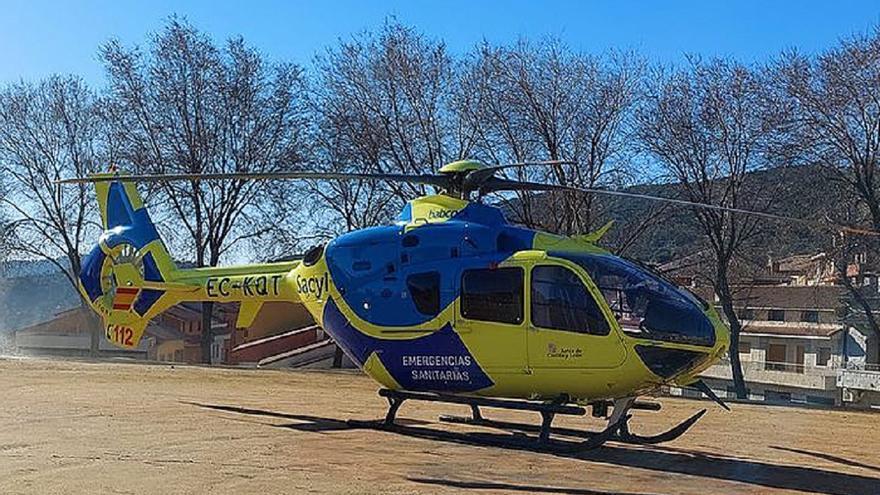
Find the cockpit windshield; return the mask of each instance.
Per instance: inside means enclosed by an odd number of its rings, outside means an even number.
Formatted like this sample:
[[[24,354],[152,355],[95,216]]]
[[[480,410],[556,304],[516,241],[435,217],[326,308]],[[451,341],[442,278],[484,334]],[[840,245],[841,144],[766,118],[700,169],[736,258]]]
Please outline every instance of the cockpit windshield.
[[[615,315],[623,331],[639,338],[711,346],[715,340],[714,327],[702,309],[704,304],[693,295],[645,269],[623,259],[608,255],[561,253],[550,253],[551,255],[572,261],[585,269],[603,294],[609,306]]]

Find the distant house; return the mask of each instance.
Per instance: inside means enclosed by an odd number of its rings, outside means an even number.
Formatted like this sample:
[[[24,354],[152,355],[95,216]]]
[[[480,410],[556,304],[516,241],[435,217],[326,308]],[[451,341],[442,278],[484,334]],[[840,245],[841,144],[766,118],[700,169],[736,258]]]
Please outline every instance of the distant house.
[[[12,332],[11,347],[16,353],[28,355],[90,356],[92,332],[98,330],[98,357],[127,357],[170,362],[201,363],[201,313],[199,305],[179,305],[169,309],[150,322],[138,347],[134,349],[124,349],[111,344],[100,331],[101,323],[91,309],[81,306],[61,312],[44,321]],[[215,316],[212,326],[215,334],[214,343],[220,345],[212,353],[212,362],[220,363],[225,361],[232,325]]]
[[[811,286],[818,285],[833,285],[837,283],[838,277],[832,258],[823,253],[795,255],[778,259],[769,258],[768,263],[768,273],[785,280],[786,285]]]
[[[739,354],[750,399],[771,402],[795,402],[825,405],[840,405],[842,398],[836,384],[837,370],[849,359],[864,358],[864,341],[854,329],[847,333],[837,317],[842,288],[835,286],[761,286],[740,289],[734,306],[743,325],[738,349],[730,350]],[[707,384],[723,396],[734,397],[729,360],[725,360],[706,371],[703,376]]]
[[[731,351],[739,353],[750,399],[778,403],[801,403],[827,405],[880,405],[880,367],[876,362],[878,338],[863,325],[845,317],[849,292],[842,284],[833,261],[824,253],[769,259],[765,269],[749,270],[740,265],[733,270],[731,278],[741,285],[733,286],[735,311],[742,325],[739,348]],[[659,269],[680,284],[687,286],[707,301],[713,302],[723,318],[719,303],[705,276],[710,269],[706,252],[697,254],[662,265]],[[725,360],[703,373],[704,381],[721,396],[734,397],[729,360]],[[848,265],[847,276],[854,284],[876,294],[876,279],[863,256],[858,256]],[[697,391],[673,389],[673,393],[700,395]]]
[[[774,403],[795,403],[819,405],[846,405],[857,402],[865,406],[878,401],[862,400],[864,394],[855,394],[840,385],[841,376],[850,368],[864,368],[866,354],[867,336],[856,329],[843,324],[838,315],[845,290],[841,286],[761,286],[746,288],[738,288],[735,308],[743,326],[738,348],[730,351],[739,353],[749,399]],[[725,359],[704,372],[701,377],[719,396],[735,398],[729,359]],[[684,395],[700,395],[696,392],[685,389],[672,392]],[[880,373],[872,386],[869,382],[868,387],[880,385]]]
[[[0,264],[1,271],[6,275],[0,275],[0,332],[10,332],[41,323],[53,318],[58,314],[80,307],[81,300],[77,292],[62,272],[57,271],[45,273],[45,271],[27,270],[28,266],[25,262],[18,262],[14,271],[9,268],[12,263]]]
[[[46,321],[16,330],[13,334],[13,346],[17,353],[27,355],[89,356],[91,352],[91,341],[93,332],[100,329],[100,322],[90,309],[83,307],[78,307],[60,313]],[[147,358],[148,344],[144,339],[136,349],[122,349],[110,344],[99,332],[98,336],[98,352],[102,357],[121,356],[143,359]]]
[[[109,343],[100,332],[100,321],[90,310],[82,306],[79,295],[56,265],[48,262],[16,261],[0,263],[0,352],[17,352],[28,354],[79,356],[90,356],[91,332],[97,330],[99,356],[123,356],[167,362],[202,363],[202,323],[200,303],[182,303],[165,311],[150,322],[137,349],[133,350],[121,349]],[[212,341],[210,347],[210,363],[215,364],[236,364],[281,367],[332,363],[335,346],[315,323],[303,305],[289,302],[270,302],[265,304],[250,327],[235,330],[239,304],[215,304],[212,322]]]
[[[657,267],[657,271],[678,285],[696,290],[702,296],[706,288],[712,284],[711,276],[714,271],[714,261],[713,254],[708,250],[701,250],[690,255],[674,259]],[[788,285],[793,281],[790,274],[777,272],[763,267],[760,263],[750,262],[741,259],[737,259],[732,263],[728,276],[731,282],[735,284],[762,285]]]
[[[312,366],[321,363],[328,365],[332,363],[335,345],[317,325],[311,315],[302,304],[287,302],[266,302],[250,326],[238,329],[233,335],[228,360],[230,364],[273,367]]]
[[[153,319],[151,323],[166,329],[161,335],[157,334],[153,336],[152,345],[148,358],[159,361],[171,362],[202,363],[202,349],[201,345],[202,331],[202,324],[201,305],[197,303],[183,303],[170,308]],[[214,338],[211,348],[211,364],[225,363],[228,347],[226,343],[230,338],[233,326],[226,320],[227,315],[221,311],[214,311],[211,325]]]

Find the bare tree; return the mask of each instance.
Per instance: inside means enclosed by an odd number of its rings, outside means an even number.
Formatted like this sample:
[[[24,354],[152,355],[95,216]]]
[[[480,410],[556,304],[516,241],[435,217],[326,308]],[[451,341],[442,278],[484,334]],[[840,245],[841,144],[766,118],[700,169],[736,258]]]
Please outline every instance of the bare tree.
[[[691,202],[763,211],[769,208],[775,194],[750,180],[750,172],[768,166],[767,159],[784,121],[779,110],[766,98],[761,74],[738,63],[726,60],[701,61],[692,59],[689,68],[668,73],[660,70],[652,79],[645,104],[637,113],[640,143],[678,186],[683,197]],[[741,323],[734,309],[734,297],[730,276],[731,267],[764,220],[753,217],[706,209],[693,209],[703,233],[713,262],[710,279],[731,330],[730,358],[735,389],[739,398],[746,398],[746,392],[738,350]]]
[[[776,67],[776,83],[793,102],[795,110],[794,127],[791,132],[801,144],[802,157],[807,161],[821,164],[830,176],[844,185],[848,195],[859,207],[847,209],[844,221],[851,223],[867,223],[875,230],[880,230],[880,28],[876,28],[871,34],[852,36],[817,57],[810,57],[794,51],[784,54]],[[868,328],[876,337],[880,337],[880,325],[868,297],[862,293],[865,288],[852,284],[846,270],[856,252],[875,253],[878,247],[875,238],[844,238],[837,246],[840,253],[837,262],[842,281],[861,310]]]
[[[495,162],[522,161],[539,158],[575,160],[575,165],[555,166],[549,169],[518,170],[519,179],[543,180],[568,186],[591,188],[613,184],[618,185],[630,170],[628,164],[632,109],[640,96],[643,65],[641,59],[630,53],[613,53],[605,57],[596,57],[573,51],[557,40],[550,39],[537,43],[521,41],[511,46],[495,47],[485,43],[466,61],[456,101],[463,120],[477,137],[477,151]],[[535,198],[525,194],[519,195],[511,208],[520,223],[565,234],[583,233],[590,229],[597,216],[593,195],[550,194]],[[543,207],[535,208],[539,200]]]
[[[389,20],[377,34],[365,34],[341,43],[316,59],[316,82],[311,100],[317,121],[317,161],[334,171],[430,173],[448,161],[464,156],[469,149],[469,141],[450,110],[453,80],[453,64],[442,42],[432,41],[413,29]],[[384,219],[404,201],[426,191],[420,186],[375,183],[342,183],[334,182],[311,189],[340,215],[343,229],[361,228]]]
[[[0,205],[4,205],[4,207],[0,207],[0,262],[5,261],[9,253],[10,236],[9,221],[7,217],[4,199],[5,200],[7,187],[5,177],[0,177]]]
[[[148,54],[137,48],[125,48],[117,41],[108,42],[100,51],[110,77],[107,113],[113,127],[122,165],[143,172],[157,173],[266,172],[292,168],[302,161],[305,152],[306,122],[304,99],[305,84],[300,67],[289,64],[272,64],[240,38],[232,38],[222,48],[185,21],[172,18],[162,31],[153,36]],[[273,219],[262,218],[257,202],[272,202],[269,185],[258,181],[163,183],[158,192],[177,225],[182,225],[185,233],[185,247],[193,252],[197,266],[213,266],[241,242],[265,233],[272,228]],[[212,303],[204,303],[202,307],[202,356],[207,363],[210,359]]]
[[[90,213],[95,206],[91,189],[87,185],[69,188],[59,195],[52,181],[75,176],[83,176],[98,170],[105,159],[105,138],[103,125],[96,109],[96,97],[80,78],[54,76],[35,84],[22,83],[11,85],[0,93],[0,168],[9,189],[1,200],[9,213],[6,237],[9,248],[31,257],[49,261],[63,273],[77,294],[82,251],[95,239],[93,225],[89,224]],[[99,329],[96,325],[91,337],[91,351],[97,351]]]

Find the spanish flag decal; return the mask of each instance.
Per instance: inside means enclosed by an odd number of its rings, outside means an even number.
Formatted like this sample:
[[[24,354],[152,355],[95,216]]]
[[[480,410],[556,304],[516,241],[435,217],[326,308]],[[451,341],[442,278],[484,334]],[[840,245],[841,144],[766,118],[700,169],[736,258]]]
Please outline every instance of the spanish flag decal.
[[[131,288],[121,287],[116,289],[115,296],[113,302],[113,310],[129,310],[136,299],[139,289],[137,288]]]

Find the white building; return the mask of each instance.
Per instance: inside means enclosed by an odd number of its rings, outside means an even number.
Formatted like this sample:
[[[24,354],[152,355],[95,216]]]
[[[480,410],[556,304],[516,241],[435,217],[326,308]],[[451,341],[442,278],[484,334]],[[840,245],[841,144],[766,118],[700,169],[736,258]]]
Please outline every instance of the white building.
[[[866,363],[867,337],[855,328],[844,328],[838,315],[843,288],[838,286],[821,285],[817,286],[762,286],[740,289],[737,294],[736,309],[743,324],[738,351],[750,399],[775,403],[794,403],[820,405],[852,405],[865,407],[880,403],[880,370]],[[729,359],[713,366],[702,375],[705,382],[721,397],[735,398]],[[684,395],[700,395],[695,390],[672,391]]]

